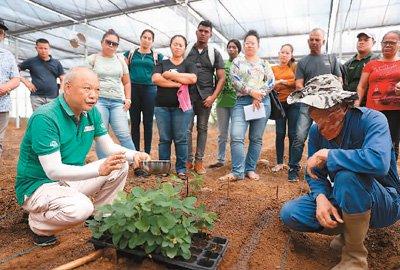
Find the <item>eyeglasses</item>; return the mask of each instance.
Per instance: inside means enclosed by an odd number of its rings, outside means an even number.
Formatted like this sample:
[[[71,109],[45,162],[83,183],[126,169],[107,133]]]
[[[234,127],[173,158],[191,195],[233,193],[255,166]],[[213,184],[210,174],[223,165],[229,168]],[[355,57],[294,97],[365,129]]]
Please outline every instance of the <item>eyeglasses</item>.
[[[394,41],[382,41],[381,44],[383,47],[389,46],[392,47],[396,46],[398,42]]]
[[[112,41],[105,39],[105,43],[109,46],[114,47],[118,47],[119,45],[119,43],[117,42]]]

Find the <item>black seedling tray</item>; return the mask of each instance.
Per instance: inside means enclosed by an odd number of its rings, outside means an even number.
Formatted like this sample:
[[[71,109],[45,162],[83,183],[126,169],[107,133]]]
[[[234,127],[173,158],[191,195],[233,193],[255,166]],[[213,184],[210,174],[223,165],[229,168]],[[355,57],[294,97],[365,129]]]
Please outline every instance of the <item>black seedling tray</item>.
[[[186,260],[181,257],[178,257],[171,259],[159,253],[146,254],[143,249],[139,248],[133,249],[117,249],[118,253],[123,256],[139,261],[141,261],[145,258],[150,258],[157,262],[162,263],[173,269],[211,270],[216,270],[228,246],[228,239],[221,237],[213,237],[202,233],[192,235],[192,242],[190,250],[192,255],[190,259]],[[104,237],[97,239],[91,238],[91,241],[96,248],[100,248],[114,246],[112,243],[111,237]]]

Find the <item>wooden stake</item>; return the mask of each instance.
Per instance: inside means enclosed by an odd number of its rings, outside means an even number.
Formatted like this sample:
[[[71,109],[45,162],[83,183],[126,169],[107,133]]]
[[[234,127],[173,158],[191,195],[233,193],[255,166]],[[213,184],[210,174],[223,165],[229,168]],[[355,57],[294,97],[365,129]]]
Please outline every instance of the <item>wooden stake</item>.
[[[103,255],[104,251],[102,248],[91,253],[86,256],[80,258],[76,260],[72,261],[68,263],[52,269],[53,270],[68,270],[76,268],[83,265],[87,263],[95,260]]]

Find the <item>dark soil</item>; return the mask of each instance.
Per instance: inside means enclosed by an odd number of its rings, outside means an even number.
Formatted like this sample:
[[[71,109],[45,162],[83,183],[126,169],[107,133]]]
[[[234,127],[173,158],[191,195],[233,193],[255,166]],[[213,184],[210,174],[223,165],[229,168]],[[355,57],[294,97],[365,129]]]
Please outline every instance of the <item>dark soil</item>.
[[[275,164],[274,133],[270,130],[265,133],[262,157],[270,161],[270,165],[260,164],[257,169],[261,176],[259,181],[246,180],[229,184],[229,197],[227,197],[228,186],[220,184],[217,179],[230,171],[230,163],[220,168],[211,170],[205,175],[203,189],[194,193],[199,201],[206,204],[208,209],[217,212],[219,216],[211,235],[227,237],[229,240],[228,249],[220,265],[220,269],[272,269],[304,269],[317,270],[331,269],[339,260],[339,256],[327,248],[332,237],[319,235],[290,232],[280,223],[278,216],[279,210],[284,202],[307,192],[307,184],[303,181],[294,184],[287,181],[287,171],[272,173],[270,169]],[[7,131],[5,144],[6,150],[0,163],[0,269],[51,269],[86,255],[94,251],[94,247],[88,241],[91,236],[90,231],[82,225],[67,230],[58,235],[60,241],[56,246],[44,248],[35,247],[32,242],[32,236],[28,226],[23,220],[23,211],[16,203],[14,191],[14,182],[20,142],[25,128],[16,129],[12,120]],[[370,230],[366,243],[369,253],[368,262],[372,270],[400,269],[400,225],[398,223],[387,228],[378,230]],[[166,268],[147,259],[140,264],[116,255],[115,251],[111,250],[104,256],[79,268],[99,270],[116,269],[152,269],[157,270]],[[205,161],[206,165],[216,162],[217,130],[211,127],[209,133]],[[154,187],[159,179],[151,177],[146,180],[134,178],[131,170],[125,190],[129,191],[133,186]],[[157,148],[158,137],[154,128],[155,133],[152,154],[153,159],[158,157]],[[88,155],[88,160],[94,160],[93,152]]]

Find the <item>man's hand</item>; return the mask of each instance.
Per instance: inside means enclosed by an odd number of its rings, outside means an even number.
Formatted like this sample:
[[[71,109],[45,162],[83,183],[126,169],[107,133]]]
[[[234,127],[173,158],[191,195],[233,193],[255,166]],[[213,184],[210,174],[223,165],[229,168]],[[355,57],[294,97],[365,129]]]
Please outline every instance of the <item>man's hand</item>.
[[[344,222],[339,214],[337,210],[332,204],[326,197],[324,194],[319,194],[316,199],[316,217],[318,221],[323,227],[332,229],[336,227],[338,223],[342,223]],[[334,219],[331,219],[333,215]]]
[[[322,149],[318,151],[312,156],[307,160],[307,164],[306,171],[307,169],[307,174],[314,179],[316,179],[319,177],[313,172],[313,168],[317,167],[318,168],[322,168],[325,166],[329,151],[329,149]]]
[[[213,97],[212,95],[208,97],[203,101],[203,103],[204,107],[208,108],[212,106],[216,98],[217,97]]]
[[[35,93],[37,89],[33,83],[27,80],[26,80],[25,84],[29,91],[33,93],[34,91]]]
[[[125,153],[120,152],[122,153],[118,153],[108,156],[105,161],[100,165],[99,170],[99,175],[101,176],[105,176],[109,175],[112,171],[121,169],[123,165],[126,161]]]
[[[396,95],[400,95],[400,80],[395,86],[395,93]]]
[[[0,85],[0,96],[4,96],[5,95],[9,92],[7,87],[3,86],[5,85]]]
[[[142,161],[146,161],[151,160],[150,156],[147,153],[143,152],[137,152],[134,156],[134,160],[133,164],[134,168],[136,168],[140,167],[140,162]]]

